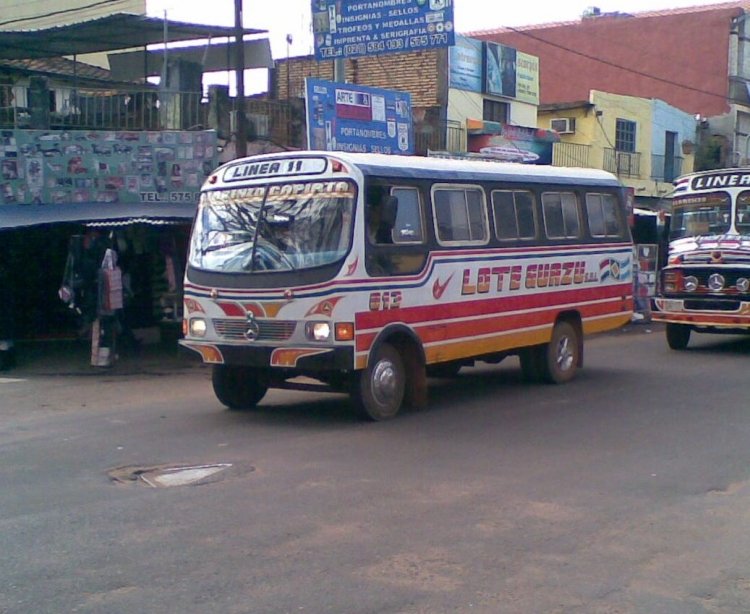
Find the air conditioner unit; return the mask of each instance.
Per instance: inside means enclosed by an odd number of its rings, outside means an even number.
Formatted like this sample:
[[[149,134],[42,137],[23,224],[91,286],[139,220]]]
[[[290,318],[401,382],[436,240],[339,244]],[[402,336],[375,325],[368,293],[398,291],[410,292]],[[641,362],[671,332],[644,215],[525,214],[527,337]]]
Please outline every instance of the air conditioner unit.
[[[551,129],[561,134],[570,134],[575,133],[575,118],[556,118],[551,120],[550,125]]]

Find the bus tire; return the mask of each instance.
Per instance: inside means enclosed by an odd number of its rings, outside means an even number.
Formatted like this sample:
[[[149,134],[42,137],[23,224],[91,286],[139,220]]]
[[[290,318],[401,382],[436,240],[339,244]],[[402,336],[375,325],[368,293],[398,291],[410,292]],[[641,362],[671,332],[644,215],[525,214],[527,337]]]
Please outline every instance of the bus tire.
[[[691,329],[689,325],[670,323],[666,323],[666,337],[669,348],[673,350],[684,350],[688,346],[691,334]]]
[[[261,377],[261,373],[256,369],[249,367],[221,365],[214,365],[212,372],[212,384],[215,395],[220,402],[231,410],[240,410],[254,408],[267,392],[268,387]]]
[[[374,421],[380,421],[390,419],[396,416],[401,408],[404,399],[406,374],[403,361],[396,348],[387,343],[382,343],[371,357],[367,368],[360,372],[352,394],[355,404],[360,412],[367,418]]]
[[[544,380],[549,383],[558,384],[566,383],[574,378],[580,359],[580,353],[581,343],[579,331],[574,325],[565,320],[560,320],[554,326],[550,342],[544,346],[545,350],[541,365],[541,373]]]

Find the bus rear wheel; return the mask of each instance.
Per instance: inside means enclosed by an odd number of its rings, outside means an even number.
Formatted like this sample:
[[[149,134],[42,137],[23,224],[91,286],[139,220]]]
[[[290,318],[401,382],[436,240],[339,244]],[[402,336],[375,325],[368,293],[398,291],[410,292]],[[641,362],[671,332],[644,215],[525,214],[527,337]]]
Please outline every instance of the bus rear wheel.
[[[669,347],[674,350],[683,350],[687,348],[691,334],[691,329],[689,325],[670,323],[666,323],[666,338]]]
[[[580,358],[581,339],[578,329],[568,321],[562,320],[555,324],[550,342],[544,346],[545,350],[540,366],[543,379],[549,383],[560,384],[565,383],[573,379],[576,373]]]
[[[390,419],[396,416],[401,408],[404,398],[406,374],[403,361],[396,348],[384,342],[371,357],[367,368],[359,373],[352,395],[355,405],[364,416],[374,421],[380,421]]]
[[[212,373],[212,384],[215,395],[220,402],[230,409],[235,410],[251,409],[256,406],[269,389],[261,371],[251,367],[220,365],[214,365]]]

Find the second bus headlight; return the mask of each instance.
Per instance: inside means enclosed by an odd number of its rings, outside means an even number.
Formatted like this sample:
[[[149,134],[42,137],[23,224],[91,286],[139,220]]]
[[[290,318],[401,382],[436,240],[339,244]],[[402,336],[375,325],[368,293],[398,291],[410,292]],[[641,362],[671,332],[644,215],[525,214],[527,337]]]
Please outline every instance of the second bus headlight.
[[[322,322],[309,322],[306,326],[306,333],[308,338],[315,341],[328,341],[331,337],[331,327],[330,323],[321,321]]]

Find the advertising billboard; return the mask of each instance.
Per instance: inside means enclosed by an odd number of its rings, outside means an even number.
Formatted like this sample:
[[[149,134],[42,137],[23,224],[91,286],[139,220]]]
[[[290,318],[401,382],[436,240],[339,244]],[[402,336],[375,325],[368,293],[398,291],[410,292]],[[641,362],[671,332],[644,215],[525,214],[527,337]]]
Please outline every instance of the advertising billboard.
[[[492,95],[508,97],[533,104],[539,104],[539,58],[518,51],[514,48],[491,42],[485,42],[485,67],[485,92]]]
[[[459,35],[455,36],[455,45],[449,49],[449,75],[451,88],[481,93],[483,72],[482,60],[483,54],[483,41]]]
[[[320,61],[392,53],[402,53],[454,45],[453,0],[312,0],[311,5],[315,53],[316,60]]]
[[[308,137],[308,148],[317,150],[396,154],[412,154],[414,150],[411,104],[411,96],[407,93],[350,84],[337,83],[306,78],[306,94]]]

